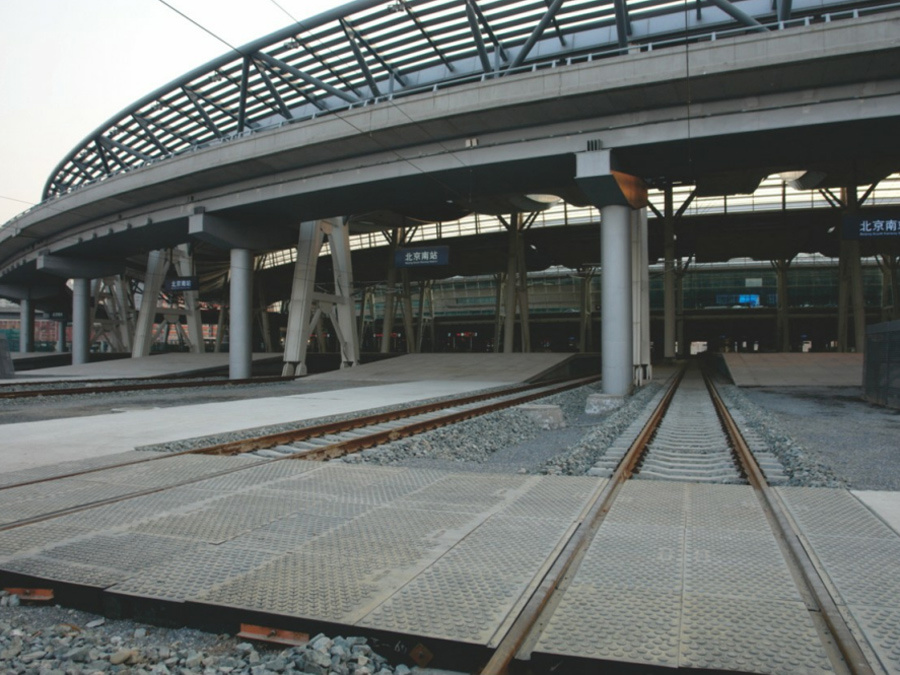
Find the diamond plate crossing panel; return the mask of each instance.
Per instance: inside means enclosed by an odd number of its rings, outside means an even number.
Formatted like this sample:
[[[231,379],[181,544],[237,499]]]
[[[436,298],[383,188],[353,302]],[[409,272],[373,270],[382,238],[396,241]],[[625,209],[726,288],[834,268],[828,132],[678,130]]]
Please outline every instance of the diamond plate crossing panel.
[[[44,558],[118,570],[130,573],[138,572],[173,557],[189,555],[196,545],[166,537],[156,536],[131,532],[123,532],[109,535],[104,534],[82,537],[68,543],[45,549],[40,555]]]
[[[685,592],[727,596],[747,596],[760,599],[802,601],[779,547],[771,533],[767,534],[748,531],[718,529],[690,528],[686,530],[685,545],[685,567],[684,574]]]
[[[594,586],[573,584],[567,591],[537,643],[534,652],[672,667],[678,666],[679,628],[681,593],[664,593],[635,590],[626,593]]]
[[[0,503],[0,525],[36,517],[79,506],[88,503],[119,497],[134,492],[135,488],[122,485],[106,485],[81,481],[62,480],[49,484],[41,484],[19,488],[13,488],[0,494],[5,503]],[[47,486],[51,486],[58,482],[66,485],[59,485],[60,492],[56,493],[48,490]],[[32,488],[37,488],[36,493],[29,496],[27,492]]]
[[[89,470],[113,464],[145,459],[148,457],[147,453],[135,451],[128,451],[104,456],[58,463],[11,472],[0,475],[0,487],[12,485],[33,480],[41,480]]]
[[[599,491],[607,483],[606,479],[587,477],[542,476],[539,481],[503,509],[503,514],[507,516],[549,518],[557,518],[570,520],[582,510],[586,500],[595,490]]]
[[[318,536],[334,530],[347,522],[347,518],[312,515],[305,513],[298,513],[280,519],[232,539],[228,544],[234,547],[280,554],[300,549],[303,545]]]
[[[176,455],[149,462],[108,469],[87,475],[84,479],[96,482],[130,485],[144,488],[165,486],[196,479],[223,471],[258,463],[259,460],[250,460],[240,457],[221,457],[198,455]]]
[[[72,583],[95,587],[104,588],[128,577],[128,573],[111,568],[92,565],[84,565],[79,563],[49,558],[39,555],[19,557],[0,564],[0,569],[10,572],[28,575],[48,580]]]
[[[39,549],[90,532],[90,528],[77,526],[71,523],[62,523],[57,520],[42,522],[5,531],[0,532],[0,561],[22,554],[33,549]]]
[[[188,513],[171,515],[135,525],[132,529],[139,532],[162,535],[212,543],[221,543],[273,521],[297,509],[296,505],[280,497],[255,493],[239,494],[214,500],[201,509]]]
[[[770,533],[771,529],[752,487],[735,485],[693,484],[688,487],[688,510],[686,523],[688,527],[708,528],[721,527],[736,530],[748,530],[766,533]]]
[[[886,671],[894,675],[900,673],[900,608],[854,606],[852,610],[855,617]]]
[[[234,578],[258,568],[278,556],[271,551],[255,550],[238,546],[232,546],[230,542],[221,545],[201,544],[192,550],[188,556],[179,556],[162,562],[111,587],[111,592],[178,601],[183,601],[194,598],[211,589],[228,582]]]
[[[814,535],[896,539],[897,534],[848,491],[839,489],[815,488],[781,487],[776,490],[782,495],[792,514],[805,534]]]
[[[154,494],[137,497],[107,505],[100,506],[57,518],[55,522],[63,523],[78,527],[84,527],[93,530],[103,530],[156,519],[164,514],[203,507],[203,505],[218,498],[206,491],[195,490],[188,487],[181,487]]]
[[[879,607],[900,607],[900,536],[890,539],[817,536],[808,537],[813,549],[844,601],[849,605],[865,605]]]
[[[485,475],[469,474],[450,474],[433,484],[398,502],[407,508],[445,511],[452,510],[474,514],[488,509],[516,496],[510,493],[525,490],[530,478],[522,476]]]
[[[247,469],[222,476],[199,481],[191,486],[197,489],[210,490],[218,493],[236,491],[268,484],[270,488],[279,481],[293,478],[322,468],[321,463],[304,462],[296,460],[273,461],[254,458],[234,458],[251,464]]]
[[[521,597],[568,527],[566,520],[496,516],[487,520],[459,542],[423,573],[404,586],[400,592],[378,607],[359,623],[364,626],[406,632],[417,626],[416,633],[438,638],[485,644],[492,638],[507,615]]]
[[[682,529],[674,527],[644,526],[604,522],[599,529],[592,544],[579,567],[577,580],[588,580],[597,588],[618,590],[629,593],[633,590],[651,590],[663,592],[678,593],[682,588],[684,536]]]
[[[799,673],[809,674],[833,672],[805,606],[801,601],[792,602],[736,598],[727,598],[687,594],[683,600],[682,635],[680,666],[685,667],[792,675]]]
[[[361,567],[366,561],[349,559],[334,564],[323,556],[312,553],[295,552],[283,555],[246,574],[197,595],[197,600],[214,604],[261,610],[266,612],[338,622],[345,622],[346,617],[377,592],[377,585],[365,579],[366,573]]]
[[[684,525],[687,514],[688,502],[687,483],[660,481],[630,481],[624,485],[604,522],[668,527]]]

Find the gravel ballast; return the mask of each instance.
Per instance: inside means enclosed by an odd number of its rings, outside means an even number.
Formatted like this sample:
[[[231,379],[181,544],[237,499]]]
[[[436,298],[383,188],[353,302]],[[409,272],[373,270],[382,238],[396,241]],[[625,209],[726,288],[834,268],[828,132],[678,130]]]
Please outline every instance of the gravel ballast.
[[[282,649],[261,646],[226,635],[218,635],[185,628],[173,629],[142,625],[129,621],[113,621],[79,611],[57,607],[21,607],[16,597],[0,591],[0,671],[5,675],[94,675],[100,673],[113,673],[121,675],[274,675],[292,673],[314,675],[410,675],[411,669],[404,664],[393,665],[373,650],[365,638],[314,636],[305,646]]]

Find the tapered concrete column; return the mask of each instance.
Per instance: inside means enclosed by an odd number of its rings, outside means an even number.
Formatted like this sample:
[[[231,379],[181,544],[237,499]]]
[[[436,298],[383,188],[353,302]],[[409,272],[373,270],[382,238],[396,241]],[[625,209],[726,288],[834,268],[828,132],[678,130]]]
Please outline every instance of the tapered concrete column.
[[[73,280],[73,309],[72,324],[73,328],[72,341],[72,365],[79,365],[88,363],[89,358],[91,325],[90,316],[90,279],[82,278]]]
[[[601,293],[602,315],[601,347],[602,355],[602,389],[604,394],[622,396],[630,393],[632,381],[632,311],[631,240],[630,232],[631,210],[628,206],[610,205],[601,208],[601,274],[602,286]]]
[[[252,295],[253,257],[251,251],[247,249],[233,248],[231,252],[230,315],[229,332],[229,379],[248,379],[252,373]]]
[[[34,351],[34,321],[35,317],[33,304],[30,299],[26,298],[20,300],[20,330],[19,351],[23,353],[30,353]]]
[[[672,188],[667,186],[664,193],[664,274],[663,282],[664,304],[664,358],[668,361],[674,360],[676,356],[675,348],[676,336],[676,297],[675,288],[676,284],[675,255],[675,219]]]
[[[646,209],[631,210],[632,268],[632,280],[633,368],[634,384],[641,385],[652,378],[650,347],[649,275],[648,227]]]

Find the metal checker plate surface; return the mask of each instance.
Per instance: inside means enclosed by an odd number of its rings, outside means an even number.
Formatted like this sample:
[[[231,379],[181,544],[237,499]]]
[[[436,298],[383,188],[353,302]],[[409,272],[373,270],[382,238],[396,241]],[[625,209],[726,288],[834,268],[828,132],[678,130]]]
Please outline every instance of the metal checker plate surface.
[[[203,508],[189,513],[171,515],[136,525],[131,529],[136,531],[167,536],[180,537],[194,541],[204,541],[208,543],[221,543],[278,519],[298,508],[294,504],[279,497],[251,493],[247,494],[239,494],[215,500]]]
[[[95,530],[100,530],[124,526],[131,524],[155,519],[174,511],[202,508],[204,504],[217,498],[206,491],[195,490],[188,487],[172,488],[156,494],[146,495],[107,505],[97,507],[60,517],[54,521],[78,527],[85,527]]]
[[[134,487],[119,485],[107,485],[86,483],[79,480],[82,485],[75,489],[56,494],[52,493],[36,498],[29,498],[0,505],[0,525],[37,517],[94,502],[124,496],[135,491]],[[22,488],[14,488],[9,492],[18,492],[35,486],[27,486]]]
[[[450,510],[469,513],[480,513],[507,500],[513,491],[523,491],[530,481],[527,477],[513,476],[466,474],[451,474],[406,499],[401,500],[397,503],[408,508],[446,511]]]
[[[712,528],[725,526],[729,529],[761,532],[769,534],[771,530],[765,515],[751,486],[735,485],[696,484],[690,486],[688,493],[688,508],[687,527]]]
[[[848,491],[839,489],[783,487],[776,490],[783,497],[794,517],[805,534],[813,535],[892,539],[897,537],[896,533],[876,516]]]
[[[55,543],[90,532],[90,528],[84,526],[80,527],[71,523],[62,523],[57,519],[0,532],[0,560],[23,554],[28,551],[40,549]]]
[[[683,608],[680,666],[707,669],[734,670],[788,675],[826,673],[832,672],[831,665],[822,647],[805,605],[801,601],[791,602],[737,598],[726,598],[698,595],[684,595]]]
[[[627,593],[612,589],[604,589],[589,585],[572,584],[567,590],[561,604],[554,613],[535,647],[536,652],[674,667],[678,664],[679,630],[681,593],[663,593],[634,590]],[[585,631],[585,626],[591,626],[591,631]]]
[[[854,606],[852,610],[855,617],[881,662],[885,670],[892,675],[900,674],[900,608]]]
[[[360,604],[377,592],[377,585],[366,580],[358,560],[335,560],[325,556],[301,552],[287,554],[270,561],[254,571],[198,594],[196,600],[213,604],[261,610],[266,612],[340,622]]]
[[[607,483],[606,479],[582,477],[542,476],[539,482],[504,508],[503,515],[517,517],[558,518],[569,520],[577,516],[589,495],[596,490],[600,490]]]
[[[630,592],[634,590],[651,590],[662,592],[680,593],[682,586],[684,534],[682,528],[632,525],[604,522],[599,529],[578,570],[576,582],[588,580],[598,588]]]
[[[347,522],[347,518],[312,515],[305,513],[298,513],[280,519],[232,539],[228,545],[233,547],[281,554],[300,549],[302,545],[316,537],[334,530]]]
[[[687,528],[685,540],[685,561],[684,578],[685,592],[727,596],[749,596],[761,599],[802,601],[779,547],[771,533],[767,534],[749,531],[715,529]]]
[[[118,463],[147,459],[149,455],[144,452],[128,451],[99,457],[58,463],[11,472],[0,475],[0,487],[7,486],[34,480],[42,480],[85,471]]]
[[[688,483],[653,481],[629,481],[623,488],[604,522],[668,527],[684,525],[687,516],[688,496],[687,491]]]
[[[105,534],[83,537],[42,551],[41,557],[65,562],[109,568],[129,573],[135,573],[176,556],[189,555],[197,545],[169,538],[129,532],[124,532],[109,535]]]
[[[487,644],[497,631],[498,627],[533,579],[541,566],[559,542],[569,523],[562,520],[497,516],[487,520],[456,545],[438,561],[363,620],[360,625],[376,628],[427,635],[438,638]]]
[[[222,545],[203,544],[192,550],[188,556],[182,556],[161,562],[114,586],[109,590],[118,593],[178,601],[187,600],[243,574],[258,568],[275,558],[276,554],[270,551],[254,550],[226,543]]]
[[[809,537],[809,542],[844,601],[849,605],[864,605],[880,607],[900,607],[900,536],[893,539],[830,537],[816,535]]]
[[[288,460],[277,461],[265,460],[261,462],[254,460],[249,460],[251,465],[247,469],[221,476],[199,481],[191,485],[197,489],[210,490],[218,493],[223,492],[231,492],[270,483],[274,484],[278,481],[290,478],[323,468],[321,464]]]
[[[258,462],[248,462],[245,458],[233,457],[220,457],[197,455],[178,455],[144,463],[112,468],[90,474],[83,478],[96,482],[122,484],[143,487],[161,487],[202,478],[219,472],[252,465]]]
[[[22,557],[0,564],[2,570],[36,577],[49,580],[73,583],[104,588],[128,577],[128,573],[111,568],[88,565],[48,558],[38,555],[28,557]]]

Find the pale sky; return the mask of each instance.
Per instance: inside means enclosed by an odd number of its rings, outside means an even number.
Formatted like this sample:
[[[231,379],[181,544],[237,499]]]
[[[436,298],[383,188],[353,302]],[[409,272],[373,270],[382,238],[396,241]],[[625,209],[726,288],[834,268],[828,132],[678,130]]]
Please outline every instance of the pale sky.
[[[0,225],[40,200],[44,183],[57,163],[97,126],[144,95],[229,50],[226,46],[156,0],[0,0]],[[331,8],[346,4],[344,0],[272,0],[166,0],[170,4],[237,48],[294,22],[287,12],[301,22]]]

